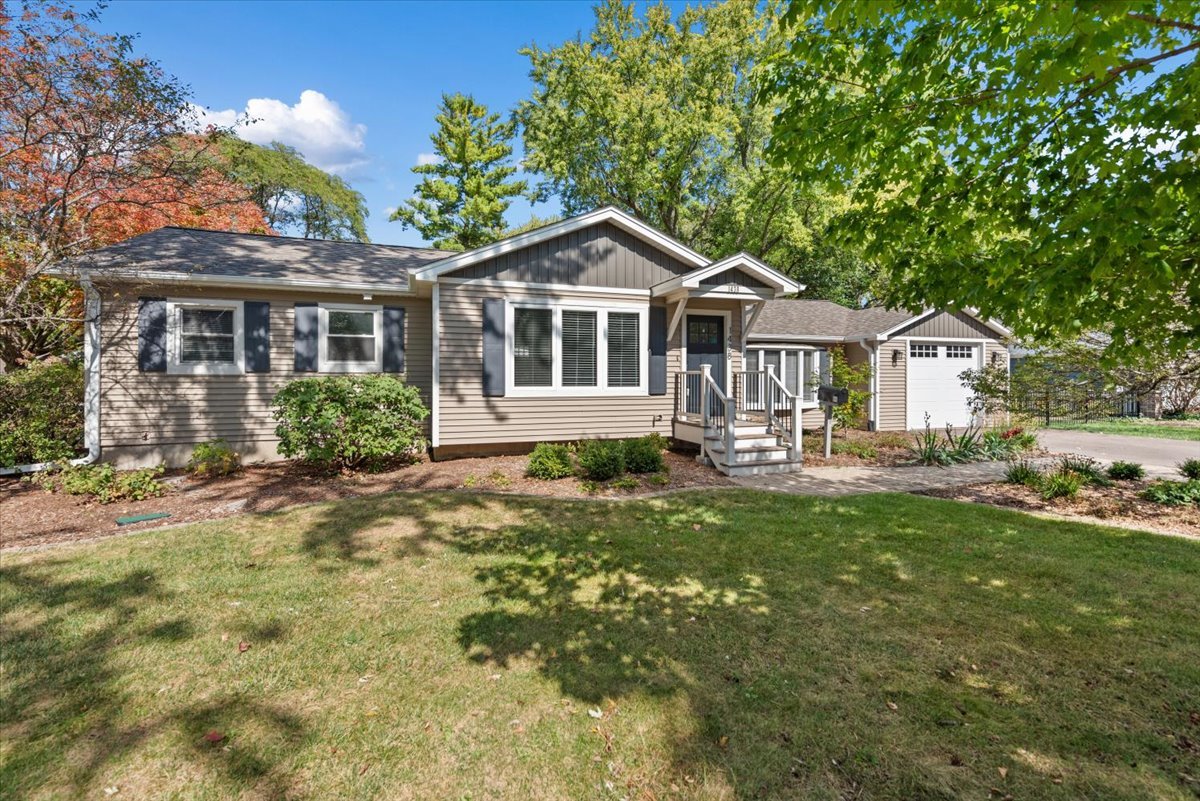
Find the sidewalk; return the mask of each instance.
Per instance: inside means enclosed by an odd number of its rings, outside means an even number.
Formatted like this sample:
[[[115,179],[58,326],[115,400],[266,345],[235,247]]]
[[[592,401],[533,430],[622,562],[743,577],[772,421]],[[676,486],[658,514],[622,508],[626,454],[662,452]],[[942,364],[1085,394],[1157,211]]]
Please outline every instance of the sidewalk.
[[[880,492],[911,492],[990,481],[1002,480],[1009,463],[1004,461],[973,463],[943,467],[824,467],[808,468],[796,473],[741,477],[731,480],[740,486],[760,490],[806,495],[834,496]]]

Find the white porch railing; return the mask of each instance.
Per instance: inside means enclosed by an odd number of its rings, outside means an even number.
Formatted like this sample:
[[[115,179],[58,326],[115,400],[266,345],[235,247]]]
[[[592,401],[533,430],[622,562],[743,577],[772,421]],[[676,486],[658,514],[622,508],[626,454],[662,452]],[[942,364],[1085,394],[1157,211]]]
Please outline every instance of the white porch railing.
[[[788,391],[774,372],[773,366],[767,365],[763,398],[768,425],[777,433],[789,449],[789,459],[794,462],[802,462],[802,439],[803,433],[800,397]]]

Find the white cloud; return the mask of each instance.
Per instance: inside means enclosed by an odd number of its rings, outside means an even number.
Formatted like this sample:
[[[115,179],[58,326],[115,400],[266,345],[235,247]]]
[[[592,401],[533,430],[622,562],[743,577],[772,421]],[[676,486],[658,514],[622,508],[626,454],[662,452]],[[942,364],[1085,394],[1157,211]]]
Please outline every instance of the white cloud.
[[[436,164],[441,162],[441,157],[433,153],[419,153],[417,157],[417,166],[424,166]]]
[[[368,162],[365,143],[366,125],[353,122],[337,103],[318,91],[309,89],[302,92],[294,106],[273,98],[254,98],[247,101],[244,111],[239,113],[232,109],[214,111],[195,107],[199,125],[235,126],[235,133],[245,140],[262,145],[277,141],[295,148],[312,164],[334,174],[345,176],[365,166]]]

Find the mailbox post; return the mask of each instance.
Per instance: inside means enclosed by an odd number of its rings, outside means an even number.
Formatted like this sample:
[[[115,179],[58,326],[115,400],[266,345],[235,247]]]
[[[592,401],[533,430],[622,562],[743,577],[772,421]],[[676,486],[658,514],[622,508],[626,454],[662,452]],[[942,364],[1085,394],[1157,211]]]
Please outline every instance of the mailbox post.
[[[834,405],[842,405],[848,402],[848,388],[840,388],[827,385],[818,386],[817,397],[824,410],[824,457],[829,460],[831,453],[833,409]]]

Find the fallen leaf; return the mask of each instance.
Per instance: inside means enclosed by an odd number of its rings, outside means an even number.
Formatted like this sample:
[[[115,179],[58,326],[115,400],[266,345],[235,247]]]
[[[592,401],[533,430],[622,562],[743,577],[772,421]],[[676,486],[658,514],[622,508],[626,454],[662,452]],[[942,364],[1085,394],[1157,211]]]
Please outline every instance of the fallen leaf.
[[[216,730],[211,730],[203,737],[207,742],[214,744],[222,742],[225,738],[224,734]]]
[[[886,704],[887,708],[892,711],[898,711],[898,705],[893,702],[889,701]]]
[[[361,766],[361,767],[358,773],[359,777],[360,776],[364,775],[367,771],[369,767],[368,763]]]
[[[1008,769],[1005,767],[998,767],[997,769],[1000,776],[1003,779],[1007,777]]]
[[[229,637],[228,633],[222,633],[221,638],[221,642],[227,642],[229,638]]]
[[[692,525],[693,532],[694,531],[701,531],[702,527],[700,523],[696,523]]]
[[[717,743],[718,747],[722,749],[726,749],[729,741],[729,737],[724,735],[719,738]]]
[[[595,719],[600,719],[604,716],[601,710],[597,708],[593,708],[588,710],[588,715]]]
[[[249,642],[245,641],[240,641],[238,645],[238,649],[239,653],[243,653],[249,650],[251,646]]]
[[[104,792],[106,796],[111,796],[117,794],[119,791],[119,787],[115,786],[104,787]]]

